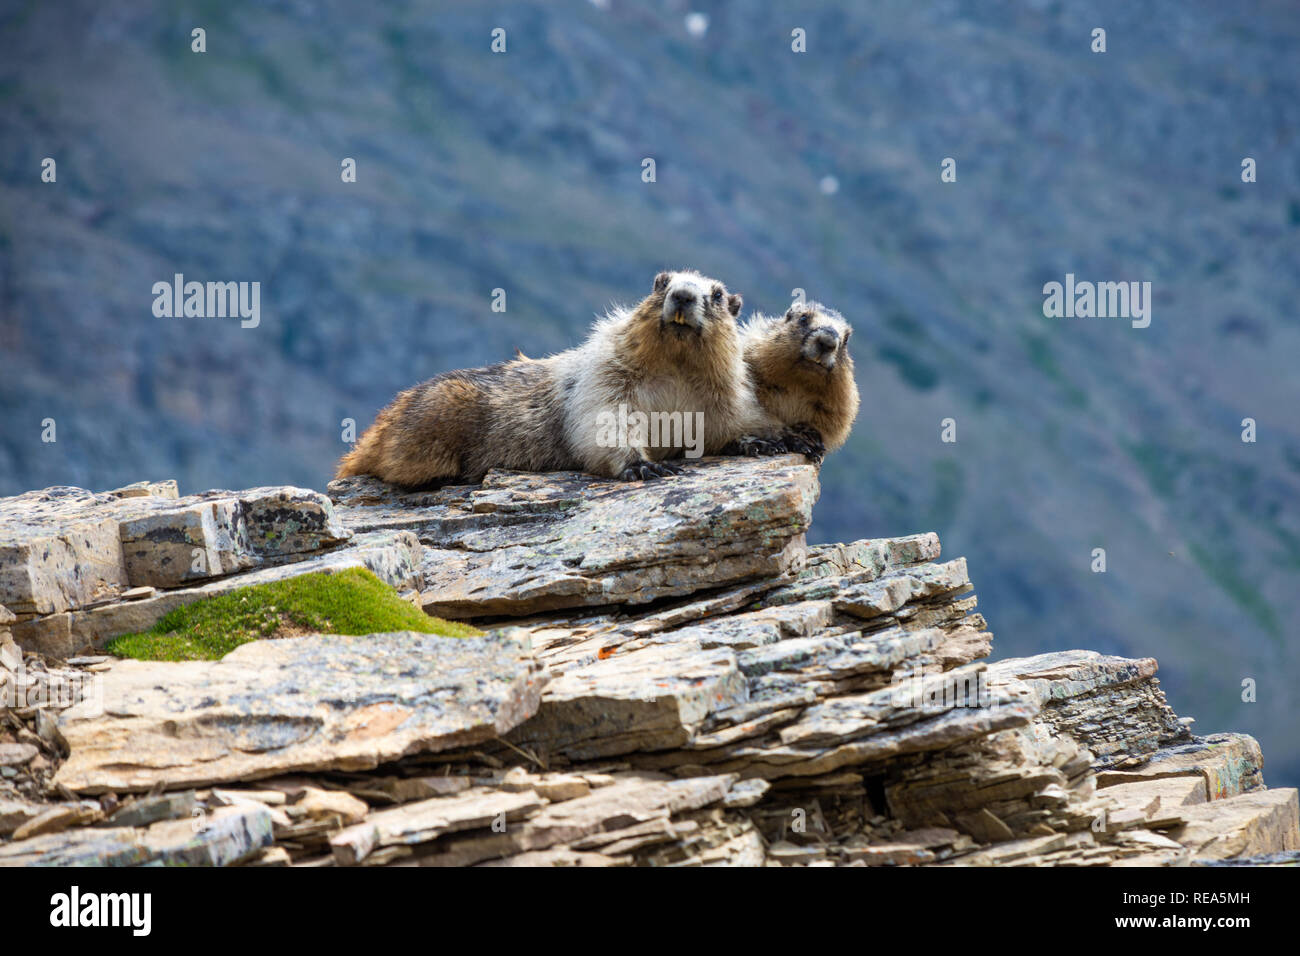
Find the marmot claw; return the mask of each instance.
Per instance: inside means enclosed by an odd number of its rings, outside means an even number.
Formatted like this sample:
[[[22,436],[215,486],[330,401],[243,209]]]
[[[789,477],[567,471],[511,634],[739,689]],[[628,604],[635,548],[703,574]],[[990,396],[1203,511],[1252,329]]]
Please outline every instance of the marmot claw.
[[[821,435],[815,427],[808,425],[800,425],[783,434],[781,441],[790,452],[802,454],[815,462],[819,462],[824,458],[826,451]]]
[[[665,462],[653,462],[641,460],[633,463],[622,471],[620,475],[620,480],[629,481],[647,480],[681,474],[681,466]]]
[[[750,435],[746,435],[736,440],[735,444],[739,454],[751,457],[767,457],[787,453],[788,449],[782,439],[772,440]]]

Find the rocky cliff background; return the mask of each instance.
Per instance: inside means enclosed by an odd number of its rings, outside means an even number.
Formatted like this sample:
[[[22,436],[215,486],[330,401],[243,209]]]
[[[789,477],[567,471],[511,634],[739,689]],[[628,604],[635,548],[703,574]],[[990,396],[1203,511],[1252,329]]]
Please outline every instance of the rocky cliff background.
[[[298,3],[0,2],[0,495],[61,483],[106,489],[147,476],[178,479],[183,491],[280,482],[323,488],[341,451],[342,419],[364,426],[396,390],[443,370],[567,347],[609,302],[639,298],[658,268],[693,265],[744,293],[748,309],[781,310],[796,286],[844,311],[852,322],[863,411],[849,446],[826,463],[813,540],[846,540],[932,530],[979,569],[981,607],[998,634],[997,656],[1079,647],[1160,660],[1164,687],[1179,711],[1259,737],[1273,786],[1300,782],[1294,595],[1300,563],[1300,390],[1295,375],[1300,239],[1299,8],[1289,3],[884,3],[864,4],[654,3],[344,4]],[[1070,272],[1084,279],[1152,281],[1153,323],[1043,318],[1041,286]],[[202,281],[261,281],[262,324],[243,330],[236,319],[155,319],[151,286],[178,272]],[[507,30],[507,54],[489,53],[492,28]],[[1090,53],[1089,33],[1105,27],[1109,52]],[[58,160],[57,184],[39,181],[44,156]],[[340,182],[341,158],[357,159],[358,182]],[[958,182],[940,183],[939,163],[956,157]],[[1240,182],[1244,156],[1258,161],[1259,182]],[[807,30],[808,53],[790,52],[792,28]],[[940,420],[956,419],[957,443],[940,442]],[[1240,441],[1242,418],[1258,421],[1258,442]],[[207,30],[207,53],[190,52],[193,27]],[[657,183],[641,182],[642,158],[657,159]],[[1090,571],[1095,547],[1107,549],[1107,573]],[[490,310],[492,289],[506,289],[507,312]],[[45,418],[57,421],[57,442],[40,441]],[[1242,702],[1243,679],[1257,681],[1256,703]]]

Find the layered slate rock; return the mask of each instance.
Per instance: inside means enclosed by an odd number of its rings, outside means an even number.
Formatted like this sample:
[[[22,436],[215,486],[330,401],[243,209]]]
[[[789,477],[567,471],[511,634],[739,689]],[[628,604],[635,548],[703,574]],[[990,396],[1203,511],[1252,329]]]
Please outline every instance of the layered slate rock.
[[[1191,735],[1168,704],[1156,678],[1157,664],[1153,658],[1134,660],[1102,655],[1096,652],[1076,650],[1052,653],[990,665],[992,681],[1022,682],[1030,688],[1042,709],[1040,719],[1051,736],[1069,736],[1091,751],[1099,768],[1136,763],[1170,742],[1191,740]]]
[[[418,585],[421,545],[410,532],[377,532],[353,536],[347,547],[314,556],[304,556],[302,560],[217,579],[197,586],[164,590],[152,589],[138,596],[126,593],[119,599],[92,608],[52,615],[14,625],[14,637],[26,648],[57,658],[65,658],[83,651],[101,649],[107,640],[118,635],[146,630],[167,613],[186,604],[242,588],[311,573],[331,573],[354,568],[364,568],[399,590],[412,590]]]
[[[412,632],[362,636],[324,635],[245,643],[220,660],[178,663],[121,661],[103,676],[103,714],[89,704],[77,705],[58,716],[58,727],[71,753],[56,775],[56,784],[80,793],[126,792],[256,779],[286,772],[328,769],[363,769],[410,754],[478,743],[505,732],[536,712],[543,680],[524,645],[507,635],[469,639],[452,639]]]
[[[402,591],[415,591],[422,549],[413,534],[393,531],[356,535],[342,524],[329,497],[313,490],[282,486],[178,496],[175,482],[142,482],[109,492],[93,493],[79,488],[57,487],[0,500],[0,604],[14,613],[13,636],[21,646],[49,657],[64,658],[101,646],[109,637],[149,628],[162,615],[185,603],[242,586],[304,573],[363,566]]]
[[[59,612],[111,598],[129,586],[117,525],[111,513],[120,500],[110,495],[99,495],[77,488],[57,487],[0,500],[0,602],[21,617]]]
[[[512,744],[543,748],[548,752],[576,758],[606,757],[641,750],[656,750],[685,745],[712,712],[748,700],[746,681],[731,650],[703,651],[697,644],[652,646],[640,654],[616,656],[558,676],[546,690],[539,714],[509,735]]]
[[[718,803],[727,796],[736,778],[721,775],[677,781],[636,774],[610,779],[605,787],[558,794],[552,802],[537,792],[547,792],[546,780],[524,775],[510,789],[476,788],[451,797],[435,798],[372,814],[366,821],[331,837],[330,844],[337,861],[345,865],[361,862],[376,849],[400,847],[421,848],[422,865],[459,866],[577,843],[582,848],[601,846],[608,858],[612,843],[649,834],[646,824],[667,823],[674,814]],[[491,827],[494,819],[506,820],[506,827]],[[598,834],[608,837],[604,842],[590,839]]]
[[[127,866],[150,865],[190,866],[224,866],[242,862],[273,842],[272,818],[265,808],[247,805],[214,810],[197,822],[191,818],[159,822],[145,828],[123,827],[85,829],[46,835],[0,846],[0,866]]]
[[[426,547],[421,592],[428,613],[451,618],[525,614],[570,607],[644,603],[738,581],[778,575],[803,564],[804,536],[818,492],[815,468],[794,455],[755,462],[733,459],[706,460],[670,481],[626,483],[567,473],[542,475],[491,471],[480,486],[456,486],[429,493],[405,494],[367,477],[335,481],[328,486],[344,524],[356,531],[396,527],[414,531]]]
[[[1265,788],[1258,744],[1241,734],[1194,737],[1165,700],[1155,663],[1075,650],[988,664],[993,644],[963,558],[944,558],[933,533],[805,548],[802,536],[817,489],[814,471],[799,459],[704,461],[663,482],[615,483],[574,475],[491,474],[483,485],[412,493],[356,478],[332,485],[336,518],[353,537],[341,544],[289,529],[279,557],[199,584],[127,590],[101,604],[0,622],[0,629],[66,626],[62,647],[148,624],[165,608],[258,579],[363,561],[417,602],[491,629],[477,642],[417,635],[317,636],[243,645],[220,663],[147,665],[86,656],[51,662],[0,639],[0,682],[22,690],[0,742],[0,852],[8,861],[205,862],[271,866],[1134,865],[1286,864],[1300,854],[1296,790]],[[208,502],[246,498],[242,491],[152,503],[147,514],[200,514]],[[221,818],[207,840],[186,841],[179,828],[193,816]],[[146,499],[146,487],[116,491],[113,501]],[[249,552],[216,536],[223,559]]]
[[[1263,756],[1258,742],[1250,735],[1235,733],[1220,733],[1161,748],[1140,765],[1122,770],[1103,770],[1098,775],[1098,786],[1105,787],[1143,783],[1190,781],[1199,784],[1200,801],[1217,800],[1263,788]]]
[[[81,608],[112,597],[130,587],[169,587],[218,576],[345,541],[351,534],[339,523],[330,500],[316,491],[286,487],[260,488],[237,493],[216,491],[184,498],[90,492],[72,487],[58,487],[0,500],[0,601],[20,616]]]
[[[352,536],[337,519],[331,502],[317,492],[288,487],[268,487],[239,492],[209,492],[164,504],[157,504],[144,514],[124,514],[119,520],[119,534],[128,580],[132,586],[173,587],[217,577],[336,545]]]
[[[1170,831],[1170,837],[1192,851],[1195,856],[1211,860],[1220,860],[1296,850],[1300,848],[1300,816],[1294,790],[1260,790],[1186,808],[1179,815],[1185,822]]]
[[[965,561],[927,564],[940,550],[932,534],[821,549],[794,579],[771,579],[763,591],[744,588],[646,614],[612,615],[585,621],[580,641],[546,623],[532,629],[541,657],[560,675],[546,691],[539,715],[512,733],[510,740],[542,755],[583,758],[643,752],[636,765],[669,771],[687,765],[763,778],[815,776],[904,754],[943,748],[1005,728],[1027,725],[1038,709],[1026,693],[983,696],[982,665],[943,673],[941,649],[983,633],[983,619],[971,613]],[[717,612],[737,606],[736,592],[755,609],[727,615]]]

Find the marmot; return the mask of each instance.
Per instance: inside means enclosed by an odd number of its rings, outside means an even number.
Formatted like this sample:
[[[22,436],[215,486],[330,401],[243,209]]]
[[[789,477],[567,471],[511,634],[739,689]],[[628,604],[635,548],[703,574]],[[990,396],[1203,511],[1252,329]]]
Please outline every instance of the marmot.
[[[746,433],[761,420],[745,363],[736,317],[744,304],[741,295],[729,293],[721,282],[688,270],[657,274],[650,294],[633,309],[617,307],[597,322],[588,340],[578,347],[540,359],[520,358],[484,368],[446,372],[398,394],[340,463],[336,477],[369,474],[393,484],[415,487],[456,482],[477,483],[491,467],[529,471],[581,470],[604,477],[637,480],[678,473],[681,468],[666,460],[684,454],[715,454],[738,439],[749,440],[748,453],[776,453],[783,449]]]
[[[782,317],[754,315],[742,329],[744,355],[760,405],[770,418],[772,427],[789,429],[807,441],[808,449],[801,448],[787,435],[785,445],[819,460],[825,453],[843,446],[859,408],[859,395],[854,378],[854,365],[847,346],[853,330],[840,313],[815,302],[795,303]]]

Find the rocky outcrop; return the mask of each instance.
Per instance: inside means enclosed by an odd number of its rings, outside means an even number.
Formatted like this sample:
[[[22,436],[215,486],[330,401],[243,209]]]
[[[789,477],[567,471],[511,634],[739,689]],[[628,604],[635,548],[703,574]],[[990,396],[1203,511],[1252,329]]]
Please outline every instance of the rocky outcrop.
[[[146,629],[174,607],[239,587],[304,573],[364,567],[402,591],[414,586],[422,552],[414,535],[398,532],[355,534],[342,523],[331,500],[318,492],[286,486],[178,497],[175,482],[141,483],[101,495],[65,486],[0,500],[0,601],[17,616],[11,627],[17,644],[48,658],[65,658],[99,649],[110,636]]]
[[[27,838],[0,845],[0,866],[40,865],[45,866],[227,865],[248,859],[255,852],[270,845],[273,839],[272,818],[265,808],[242,806],[216,809],[202,818],[202,825],[196,827],[191,817],[163,821],[144,828],[116,827],[80,829]]]
[[[328,486],[344,524],[355,530],[401,529],[416,532],[425,549],[422,566],[424,607],[429,613],[446,618],[525,614],[560,608],[646,603],[744,579],[778,576],[803,560],[803,538],[817,494],[815,469],[788,458],[749,463],[720,460],[701,465],[697,480],[660,486],[651,483],[622,486],[588,476],[491,473],[479,486],[460,486],[423,494],[401,494],[371,478],[343,478]]]
[[[483,485],[409,494],[360,478],[331,484],[331,501],[281,489],[163,499],[49,492],[50,512],[21,526],[75,545],[73,528],[98,527],[99,541],[140,542],[145,526],[203,537],[231,570],[197,584],[177,576],[134,602],[123,588],[94,605],[110,575],[51,573],[40,586],[0,593],[23,610],[0,628],[71,617],[64,646],[97,642],[189,600],[266,577],[371,559],[424,607],[487,627],[488,638],[456,639],[406,633],[347,637],[312,635],[243,645],[220,661],[173,664],[40,655],[37,641],[0,643],[0,678],[16,689],[0,749],[0,862],[199,862],[271,865],[1164,865],[1289,858],[1300,853],[1295,790],[1265,790],[1258,745],[1245,735],[1194,736],[1165,700],[1154,659],[1131,660],[1079,650],[987,663],[993,645],[963,558],[945,559],[933,533],[808,548],[803,539],[817,491],[815,468],[794,458],[703,461],[673,480],[623,485],[575,475],[490,474]],[[272,528],[279,551],[255,543]],[[195,817],[211,823],[184,836]]]
[[[351,535],[339,522],[330,501],[316,492],[292,488],[261,488],[239,493],[211,492],[179,499],[174,483],[160,483],[97,495],[77,488],[52,488],[0,501],[0,587],[11,610],[20,615],[37,615],[84,608],[113,598],[133,587],[170,587],[224,575],[343,542]]]
[[[146,791],[158,786],[183,787],[257,779],[291,771],[369,769],[408,754],[479,743],[496,737],[535,714],[543,680],[526,646],[505,635],[454,641],[414,631],[366,636],[321,635],[254,642],[240,646],[217,662],[186,662],[163,667],[143,661],[123,661],[104,675],[100,692],[61,713],[56,725],[71,754],[56,773],[53,784],[81,793]]]

